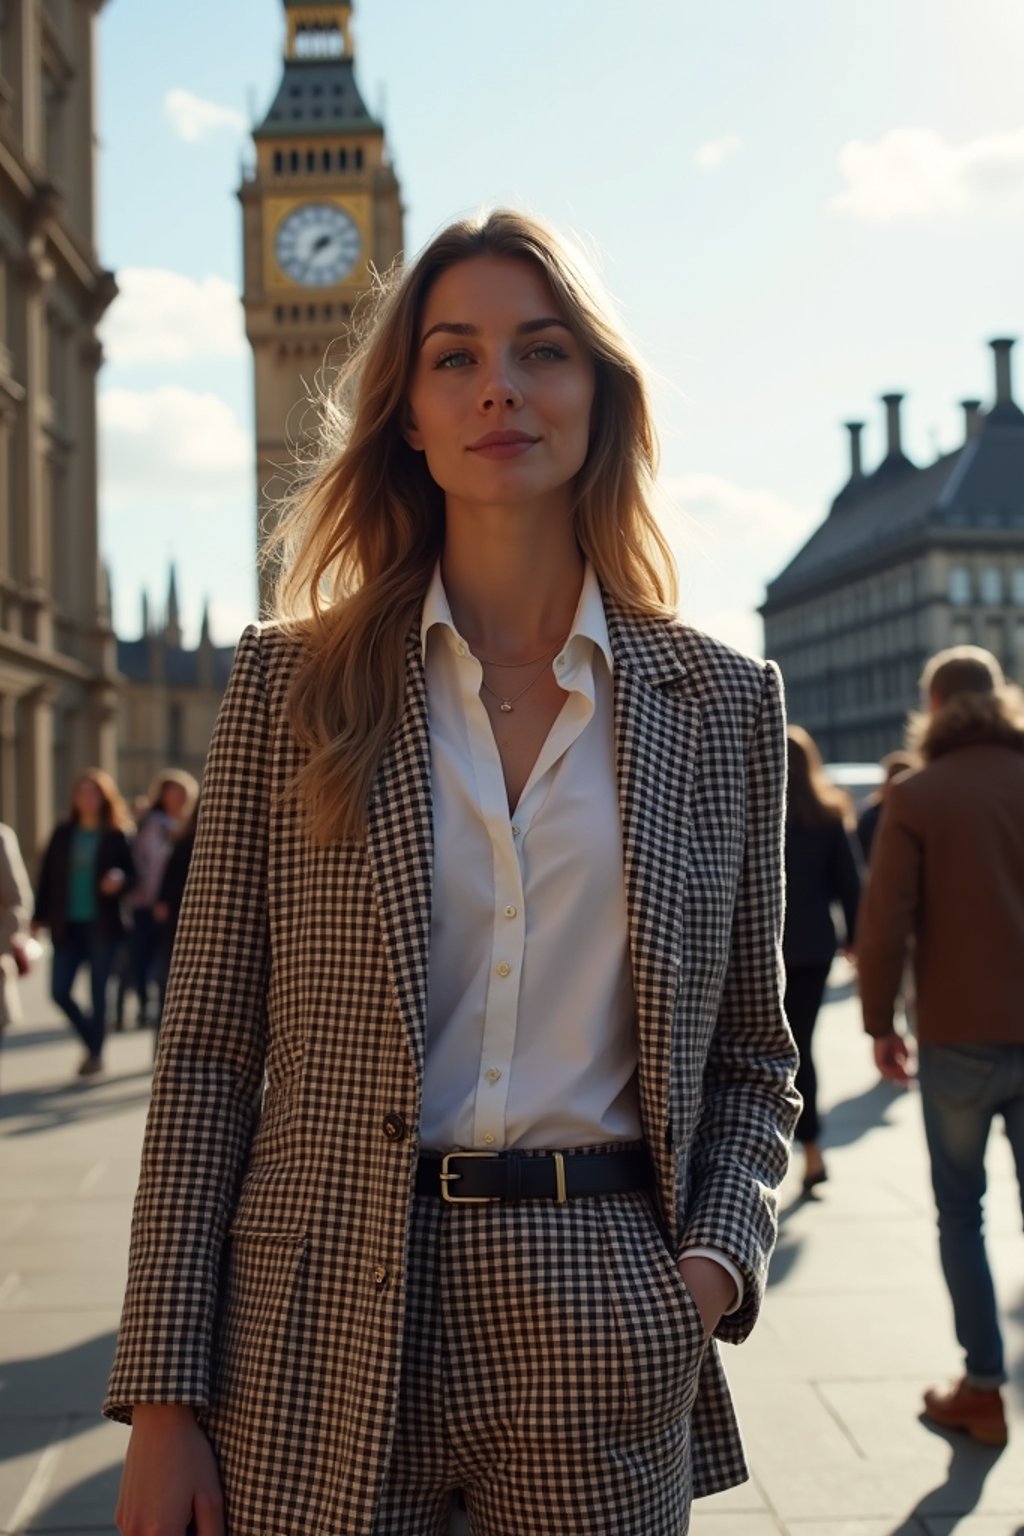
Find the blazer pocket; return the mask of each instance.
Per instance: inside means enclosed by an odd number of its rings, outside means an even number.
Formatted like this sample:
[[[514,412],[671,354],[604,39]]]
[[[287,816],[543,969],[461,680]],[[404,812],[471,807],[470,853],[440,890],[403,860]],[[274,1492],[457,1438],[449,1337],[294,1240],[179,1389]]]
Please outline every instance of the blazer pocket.
[[[306,1285],[308,1245],[305,1235],[236,1224],[230,1234],[225,1256],[223,1303],[216,1339],[214,1402],[217,1412],[230,1418],[251,1418],[254,1424],[272,1421],[295,1388],[292,1354],[300,1344]]]

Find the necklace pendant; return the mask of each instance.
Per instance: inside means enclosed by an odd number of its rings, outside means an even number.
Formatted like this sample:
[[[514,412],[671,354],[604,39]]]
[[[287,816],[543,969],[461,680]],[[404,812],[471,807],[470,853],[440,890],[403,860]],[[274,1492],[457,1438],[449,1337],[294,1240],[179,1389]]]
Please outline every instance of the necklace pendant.
[[[500,708],[501,712],[513,712],[513,705],[511,701],[506,699],[506,700],[501,701]]]

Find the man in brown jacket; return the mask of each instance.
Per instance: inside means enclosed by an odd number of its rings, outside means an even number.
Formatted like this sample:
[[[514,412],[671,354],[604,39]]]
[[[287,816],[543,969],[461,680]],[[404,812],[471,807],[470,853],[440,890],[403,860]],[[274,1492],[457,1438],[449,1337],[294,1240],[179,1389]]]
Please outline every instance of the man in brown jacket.
[[[925,1416],[943,1427],[961,1429],[986,1444],[1005,1444],[1008,1429],[999,1387],[1006,1379],[994,1290],[981,1232],[986,1143],[993,1118],[1003,1116],[1024,1193],[1024,694],[1005,683],[997,660],[979,647],[960,647],[937,654],[926,667],[921,684],[928,712],[912,725],[924,766],[893,784],[879,826],[859,922],[857,953],[865,1028],[874,1039],[875,1062],[886,1077],[906,1083],[912,1075],[909,1047],[892,1025],[908,938],[913,937],[918,1004],[917,1068],[938,1218],[941,1263],[952,1301],[957,1337],[965,1353],[966,1374],[953,1388],[925,1393]]]

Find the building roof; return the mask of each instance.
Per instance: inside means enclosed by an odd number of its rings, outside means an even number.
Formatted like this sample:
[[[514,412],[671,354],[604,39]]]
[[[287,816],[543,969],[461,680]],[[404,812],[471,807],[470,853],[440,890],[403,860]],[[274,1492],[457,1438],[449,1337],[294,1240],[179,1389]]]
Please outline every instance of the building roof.
[[[352,58],[318,59],[287,60],[278,91],[263,122],[253,131],[256,140],[293,135],[297,133],[382,132],[381,125],[369,112],[358,90]]]
[[[897,463],[890,455],[872,475],[848,483],[836,498],[827,518],[767,589],[766,609],[873,561],[887,549],[919,536],[940,540],[944,530],[1015,530],[1024,543],[1024,414],[1012,401],[1002,400],[978,418],[975,432],[960,448],[921,468],[900,455]]]
[[[151,635],[132,640],[117,639],[117,669],[131,682],[142,683],[164,682],[168,687],[201,687],[200,650],[168,645],[160,635]],[[211,647],[211,686],[221,691],[226,687],[236,647]],[[155,667],[154,648],[162,653],[161,668]]]

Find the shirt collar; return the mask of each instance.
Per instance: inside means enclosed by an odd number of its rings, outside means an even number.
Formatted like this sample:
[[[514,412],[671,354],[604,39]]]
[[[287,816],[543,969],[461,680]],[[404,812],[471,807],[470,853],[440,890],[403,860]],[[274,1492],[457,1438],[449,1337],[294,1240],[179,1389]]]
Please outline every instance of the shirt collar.
[[[585,567],[584,578],[576,611],[564,648],[567,653],[578,639],[589,640],[604,655],[610,672],[613,672],[613,659],[605,611],[599,583],[592,565],[588,560]],[[461,639],[453,618],[442,578],[440,560],[435,567],[424,602],[421,621],[421,655],[426,659],[428,637],[431,630],[438,626],[448,628],[457,639]]]

